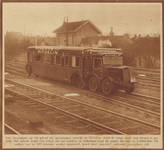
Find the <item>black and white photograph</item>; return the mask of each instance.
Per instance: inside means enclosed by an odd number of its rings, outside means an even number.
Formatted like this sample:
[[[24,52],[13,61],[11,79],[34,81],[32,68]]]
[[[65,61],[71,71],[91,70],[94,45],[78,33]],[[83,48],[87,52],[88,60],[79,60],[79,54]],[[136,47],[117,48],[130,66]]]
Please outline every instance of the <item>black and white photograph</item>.
[[[163,74],[162,17],[162,3],[158,2],[119,3],[85,2],[49,2],[41,1],[39,2],[2,2],[2,14],[3,48],[2,52],[3,68],[3,73],[2,128],[2,148],[68,148],[127,148],[162,148],[163,144],[163,87]]]

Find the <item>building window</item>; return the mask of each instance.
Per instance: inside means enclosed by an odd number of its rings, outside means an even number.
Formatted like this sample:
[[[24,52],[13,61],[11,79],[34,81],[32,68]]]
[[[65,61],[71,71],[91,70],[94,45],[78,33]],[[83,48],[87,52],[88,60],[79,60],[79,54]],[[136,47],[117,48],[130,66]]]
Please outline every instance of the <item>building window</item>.
[[[51,55],[49,54],[45,54],[44,58],[44,62],[47,63],[51,63]]]
[[[79,63],[80,59],[81,58],[74,56],[72,56],[72,67],[79,67],[80,65],[80,61]]]

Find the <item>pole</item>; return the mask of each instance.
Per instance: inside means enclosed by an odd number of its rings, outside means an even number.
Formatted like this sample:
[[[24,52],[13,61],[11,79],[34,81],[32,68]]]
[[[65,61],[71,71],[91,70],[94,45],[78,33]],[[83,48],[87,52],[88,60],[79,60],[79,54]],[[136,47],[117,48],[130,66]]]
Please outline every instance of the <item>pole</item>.
[[[24,23],[24,51],[25,49],[25,21]]]
[[[35,17],[35,46],[37,46],[37,29],[36,24],[37,26],[36,19],[36,15]]]
[[[83,38],[83,19],[82,21],[82,40]]]
[[[67,23],[66,27],[67,33],[67,37],[66,42],[67,40],[67,47],[68,45],[68,15],[67,17]]]

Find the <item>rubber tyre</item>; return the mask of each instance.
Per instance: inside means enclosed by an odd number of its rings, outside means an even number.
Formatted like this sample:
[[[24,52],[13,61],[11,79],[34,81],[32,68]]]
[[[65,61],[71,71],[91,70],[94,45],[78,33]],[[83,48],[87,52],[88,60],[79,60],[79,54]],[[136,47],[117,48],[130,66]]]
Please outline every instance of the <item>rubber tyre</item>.
[[[94,76],[92,76],[89,80],[89,87],[92,92],[96,92],[98,88],[98,82],[96,77]]]
[[[77,86],[82,89],[83,88],[85,87],[85,83],[84,82],[80,76],[78,76],[77,81]]]
[[[32,69],[30,65],[27,65],[26,67],[26,71],[29,77],[32,73]]]
[[[104,94],[104,95],[108,95],[112,93],[114,85],[113,84],[110,80],[111,79],[105,78],[102,83],[102,90]]]

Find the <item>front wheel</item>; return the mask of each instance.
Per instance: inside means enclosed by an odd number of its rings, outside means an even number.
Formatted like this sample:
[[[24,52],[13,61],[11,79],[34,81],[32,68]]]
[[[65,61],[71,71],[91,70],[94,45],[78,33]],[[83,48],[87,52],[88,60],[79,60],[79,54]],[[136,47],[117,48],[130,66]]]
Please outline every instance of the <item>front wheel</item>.
[[[77,79],[77,84],[79,88],[84,88],[85,84],[83,80],[79,75]]]
[[[111,93],[113,89],[113,83],[109,80],[111,79],[105,78],[102,83],[102,90],[105,95],[107,95],[111,94]]]
[[[96,92],[98,88],[98,82],[96,77],[94,76],[92,76],[89,80],[89,87],[92,92]]]

